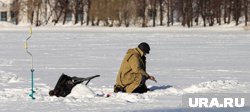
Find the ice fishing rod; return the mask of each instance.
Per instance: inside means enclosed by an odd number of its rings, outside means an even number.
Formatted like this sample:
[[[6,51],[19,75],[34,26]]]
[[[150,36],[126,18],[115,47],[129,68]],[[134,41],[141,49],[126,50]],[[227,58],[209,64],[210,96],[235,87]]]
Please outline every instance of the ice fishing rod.
[[[26,52],[27,53],[31,56],[31,71],[30,69],[31,73],[31,93],[28,95],[34,100],[35,99],[34,94],[35,93],[34,88],[34,71],[35,71],[33,67],[33,57],[32,53],[28,51],[28,41],[32,36],[32,27],[30,27],[29,31],[29,35],[25,42],[25,46]]]

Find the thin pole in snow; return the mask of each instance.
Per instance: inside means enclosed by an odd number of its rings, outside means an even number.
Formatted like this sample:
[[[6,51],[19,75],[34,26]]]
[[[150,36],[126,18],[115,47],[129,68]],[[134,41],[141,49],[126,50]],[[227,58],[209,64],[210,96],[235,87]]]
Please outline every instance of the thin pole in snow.
[[[34,94],[35,93],[34,88],[34,71],[35,71],[33,67],[33,57],[32,53],[28,51],[28,41],[32,36],[32,27],[30,27],[29,31],[29,35],[25,42],[25,46],[26,52],[27,53],[31,56],[31,71],[30,69],[31,73],[31,93],[28,95],[34,100],[35,99]]]

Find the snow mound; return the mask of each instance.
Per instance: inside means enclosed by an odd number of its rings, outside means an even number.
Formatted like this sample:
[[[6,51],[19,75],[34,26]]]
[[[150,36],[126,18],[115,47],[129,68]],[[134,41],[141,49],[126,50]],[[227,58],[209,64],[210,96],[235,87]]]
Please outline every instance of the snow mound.
[[[160,96],[169,95],[174,95],[180,96],[184,94],[191,93],[199,93],[218,92],[230,90],[230,91],[243,86],[242,84],[235,80],[214,80],[212,81],[202,82],[198,84],[185,88],[180,88],[168,85],[154,86],[148,86],[151,91],[147,91],[149,92],[143,94],[133,93],[127,94],[129,93],[112,93],[113,89],[111,88],[102,88],[100,91],[100,88],[90,88],[87,86],[83,84],[79,84],[74,87],[71,92],[67,97],[59,97],[59,98],[54,96],[52,97],[48,95],[48,93],[51,88],[45,84],[41,83],[37,83],[35,88],[36,94],[35,92],[36,101],[41,102],[63,102],[67,103],[76,102],[82,102],[89,103],[93,102],[110,103],[149,103],[154,101],[156,97]],[[3,100],[8,100],[10,99],[14,101],[23,100],[28,100],[32,99],[28,96],[30,92],[30,88],[20,88],[16,87],[18,88],[3,88],[0,92],[0,100],[5,101]],[[0,73],[1,78],[0,76],[1,81],[1,83],[3,79],[7,79],[8,78],[2,77],[2,74],[7,74],[2,71]]]
[[[24,99],[24,100],[29,98],[28,93],[28,91],[31,89],[24,89],[10,88],[6,88],[1,91],[0,92],[0,100],[1,100],[16,101],[20,99]]]
[[[0,22],[0,27],[4,28],[4,27],[8,28],[9,27],[13,27],[17,26],[12,23],[8,22]]]
[[[89,98],[93,98],[95,95],[95,93],[89,88],[85,85],[81,84],[76,85],[74,88],[73,88],[71,92],[67,97],[73,97],[78,99]]]
[[[214,80],[212,81],[202,82],[198,84],[192,85],[188,87],[184,88],[177,87],[169,85],[150,86],[148,86],[150,90],[146,93],[142,94],[138,94],[132,93],[133,94],[122,93],[112,94],[111,97],[112,97],[117,101],[125,101],[131,103],[139,102],[142,103],[149,102],[153,101],[155,97],[167,95],[174,95],[180,96],[184,94],[191,93],[205,93],[214,92],[229,91],[238,89],[244,85],[240,84],[237,80]]]
[[[145,93],[146,94],[131,93],[130,94],[126,93],[115,93],[117,94],[112,94],[111,96],[114,100],[115,102],[115,100],[120,102],[124,102],[133,103],[139,102],[141,103],[148,102],[150,101],[150,97],[149,95]]]
[[[0,59],[0,66],[12,66],[13,60]]]
[[[150,95],[148,96],[150,97],[154,97],[166,95],[181,95],[183,94],[183,90],[180,88],[169,85],[161,85],[157,86],[149,86],[147,87],[151,90],[144,94]]]
[[[56,101],[69,102],[67,103],[74,102],[83,102],[87,103],[89,102],[118,103],[120,102],[125,103],[123,102],[132,103],[149,103],[154,101],[156,97],[160,96],[169,95],[174,95],[180,96],[184,94],[191,93],[197,93],[218,92],[230,90],[233,90],[242,86],[238,81],[234,80],[214,80],[212,81],[202,82],[198,84],[192,85],[186,88],[181,88],[169,85],[149,86],[148,86],[150,90],[146,93],[142,94],[134,93],[113,93],[113,88],[106,88],[106,87],[101,89],[99,88],[89,88],[89,87],[82,84],[75,86],[72,90],[71,94],[70,94],[65,98],[63,98],[51,97],[47,95],[48,89],[43,91],[46,91],[45,95],[38,95],[38,97],[42,97],[46,98],[42,101],[49,101],[47,102]]]
[[[20,80],[17,75],[10,72],[0,71],[0,85],[6,85],[6,83],[15,83],[20,81]]]
[[[187,93],[197,93],[201,92],[202,93],[207,92],[212,90],[213,91],[229,90],[232,89],[242,86],[243,85],[239,84],[239,82],[235,80],[212,80],[214,81],[203,82],[197,85],[193,85],[182,90]]]
[[[250,31],[250,26],[246,26],[243,28],[247,31]]]
[[[154,86],[149,86],[150,91],[144,94],[149,95],[149,97],[153,97],[165,95],[179,95],[179,96],[184,94],[191,93],[201,93],[216,92],[220,92],[224,91],[233,90],[240,89],[238,88],[245,86],[241,84],[236,80],[214,80],[212,81],[202,82],[198,84],[195,84],[185,88],[181,88],[168,85]]]

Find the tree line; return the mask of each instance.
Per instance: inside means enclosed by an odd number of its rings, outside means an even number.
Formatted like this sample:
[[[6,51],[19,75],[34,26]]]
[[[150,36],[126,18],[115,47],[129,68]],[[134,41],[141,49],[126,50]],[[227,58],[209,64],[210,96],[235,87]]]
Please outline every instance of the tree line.
[[[12,20],[18,25],[20,20],[26,17],[28,23],[38,26],[45,25],[49,23],[53,23],[55,25],[59,23],[66,24],[67,22],[71,22],[74,24],[78,24],[90,26],[107,26],[111,27],[116,26],[127,26],[125,27],[134,26],[148,27],[163,26],[171,26],[175,23],[181,23],[182,26],[191,27],[197,25],[210,26],[226,24],[233,22],[237,25],[242,24],[248,25],[249,18],[250,14],[250,0],[13,0],[13,3],[11,5],[11,12]]]

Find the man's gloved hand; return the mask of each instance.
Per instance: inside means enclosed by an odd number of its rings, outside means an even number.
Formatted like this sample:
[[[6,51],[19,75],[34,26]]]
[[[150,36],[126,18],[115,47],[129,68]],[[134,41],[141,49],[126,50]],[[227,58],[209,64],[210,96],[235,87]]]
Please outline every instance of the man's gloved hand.
[[[149,79],[157,83],[157,82],[154,76],[149,76]]]

